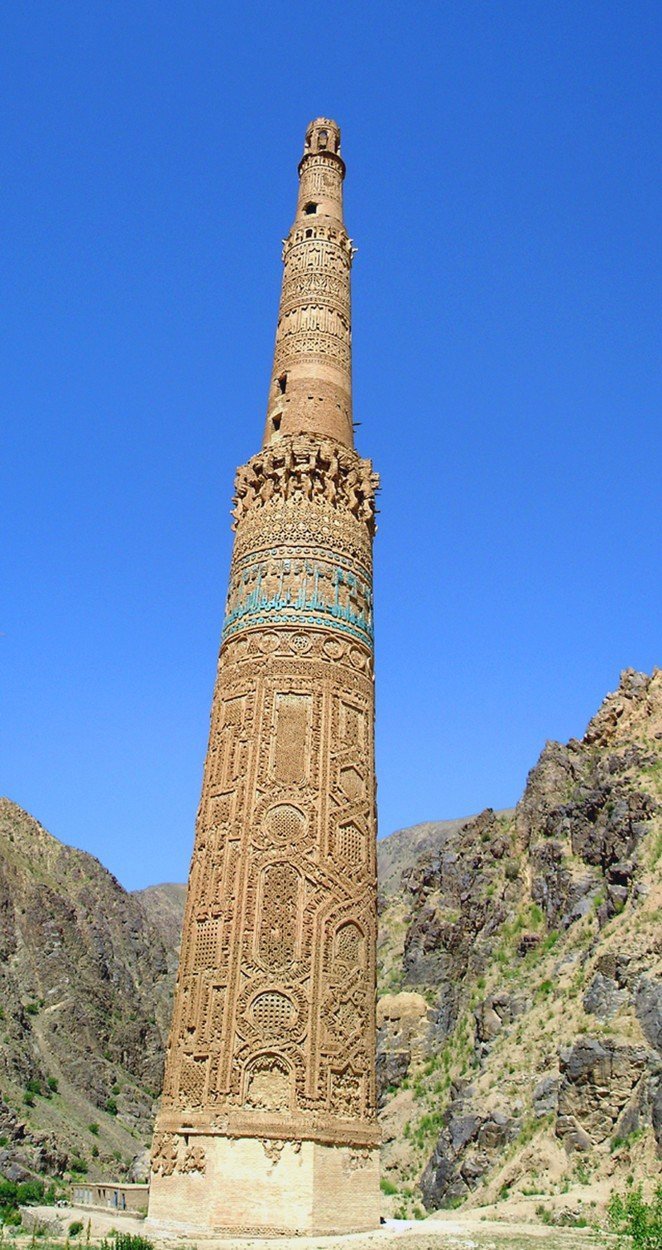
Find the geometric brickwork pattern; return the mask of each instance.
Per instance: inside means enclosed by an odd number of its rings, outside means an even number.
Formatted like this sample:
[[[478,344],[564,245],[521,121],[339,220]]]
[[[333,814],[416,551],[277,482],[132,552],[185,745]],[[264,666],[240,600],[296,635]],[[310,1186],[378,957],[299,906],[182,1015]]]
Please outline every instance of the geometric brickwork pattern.
[[[238,471],[234,504],[235,544],[188,893],[163,1097],[153,1148],[154,1174],[205,1173],[205,1152],[195,1137],[259,1138],[266,1143],[312,1141],[361,1149],[376,1145],[375,1054],[376,839],[372,622],[372,548],[377,480],[370,464],[354,452],[351,408],[349,278],[353,250],[342,221],[343,164],[335,125],[321,118],[310,127],[302,160],[297,218],[284,248],[285,269],[263,451]]]

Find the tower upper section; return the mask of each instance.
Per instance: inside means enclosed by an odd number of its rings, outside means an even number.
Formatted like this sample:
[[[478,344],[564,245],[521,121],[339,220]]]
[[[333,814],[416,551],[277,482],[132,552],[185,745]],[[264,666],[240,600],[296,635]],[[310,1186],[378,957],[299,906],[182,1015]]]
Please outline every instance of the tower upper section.
[[[330,438],[352,448],[350,272],[354,249],[344,225],[342,193],[345,165],[340,153],[340,129],[334,121],[318,117],[307,129],[303,156],[299,164],[299,190],[295,220],[283,246],[284,271],[264,441],[266,447],[278,442],[286,435],[306,433],[318,438]]]

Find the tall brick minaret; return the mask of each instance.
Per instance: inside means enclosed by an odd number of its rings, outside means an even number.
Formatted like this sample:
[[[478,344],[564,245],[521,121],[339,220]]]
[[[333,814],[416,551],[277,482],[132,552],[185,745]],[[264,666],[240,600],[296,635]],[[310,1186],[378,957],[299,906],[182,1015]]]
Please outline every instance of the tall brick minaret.
[[[149,1223],[181,1233],[321,1234],[370,1228],[379,1224],[378,1137],[375,1110],[375,1041],[376,833],[373,737],[372,556],[376,475],[354,449],[351,398],[350,271],[354,251],[343,222],[340,130],[333,121],[318,118],[307,128],[295,221],[283,247],[284,274],[262,450],[237,472],[234,512],[236,535],[186,909],[162,1104],[154,1136]]]

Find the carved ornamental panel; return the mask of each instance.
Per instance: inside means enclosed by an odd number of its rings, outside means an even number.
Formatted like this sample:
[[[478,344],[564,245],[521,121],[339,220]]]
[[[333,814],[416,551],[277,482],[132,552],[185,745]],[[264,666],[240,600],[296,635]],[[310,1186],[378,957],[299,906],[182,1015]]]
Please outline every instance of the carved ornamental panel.
[[[195,1138],[209,1134],[259,1138],[277,1158],[283,1142],[308,1139],[366,1149],[377,1143],[375,1081],[376,819],[375,815],[372,557],[378,480],[370,462],[359,457],[352,447],[349,278],[353,249],[342,220],[343,161],[338,154],[339,133],[320,126],[303,157],[297,218],[284,246],[284,276],[264,446],[236,475],[233,513],[235,540],[189,884],[162,1103],[154,1143],[153,1170],[161,1176],[205,1171],[205,1151]]]

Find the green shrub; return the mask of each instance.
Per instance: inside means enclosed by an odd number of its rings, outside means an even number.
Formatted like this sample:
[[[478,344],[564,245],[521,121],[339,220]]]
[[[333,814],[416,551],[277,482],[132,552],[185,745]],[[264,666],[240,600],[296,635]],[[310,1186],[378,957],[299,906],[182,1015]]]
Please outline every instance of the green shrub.
[[[0,1224],[12,1227],[17,1227],[21,1225],[22,1221],[22,1216],[20,1211],[16,1208],[7,1207],[0,1209]]]
[[[91,1122],[93,1123],[88,1124],[88,1131],[95,1136],[99,1136],[99,1124],[95,1122]]]
[[[415,1138],[419,1145],[423,1145],[426,1139],[432,1134],[438,1135],[443,1121],[443,1112],[439,1111],[424,1114],[417,1125],[414,1134]]]
[[[542,1223],[548,1226],[554,1224],[554,1218],[553,1211],[549,1208],[541,1204],[536,1207],[536,1215]]]
[[[458,1208],[465,1202],[465,1195],[455,1195],[444,1200],[441,1205],[441,1209],[446,1210],[453,1210]]]
[[[633,1250],[662,1250],[662,1184],[658,1184],[651,1201],[647,1202],[644,1198],[641,1186],[629,1188],[624,1194],[613,1193],[609,1203],[608,1210],[611,1230],[621,1238],[630,1237],[631,1243],[622,1241],[622,1245],[631,1244]]]
[[[116,1116],[118,1113],[117,1103],[114,1097],[107,1099],[104,1110],[112,1116]]]
[[[17,1183],[17,1205],[30,1205],[40,1203],[45,1199],[45,1185],[43,1181],[37,1180]]]
[[[40,1095],[42,1092],[41,1082],[36,1078],[31,1078],[26,1083],[26,1092],[36,1095]]]
[[[1,1178],[0,1181],[0,1209],[7,1207],[17,1206],[17,1191],[18,1187],[16,1182]]]
[[[42,1202],[52,1203],[54,1199],[54,1187],[50,1186],[47,1192],[43,1181],[35,1180],[20,1183],[0,1178],[0,1225],[20,1226],[22,1217],[18,1208],[22,1205],[31,1205]]]
[[[154,1250],[154,1243],[148,1239],[140,1235],[121,1232],[116,1232],[112,1235],[112,1242],[104,1239],[100,1242],[99,1250]]]
[[[53,1093],[57,1093],[59,1088],[59,1084],[57,1078],[49,1077],[47,1080],[48,1089]]]
[[[80,1220],[76,1220],[71,1222],[68,1229],[68,1235],[71,1237],[77,1237],[83,1230],[83,1224]]]
[[[388,1196],[392,1196],[398,1192],[396,1185],[386,1177],[382,1177],[380,1181],[380,1188],[382,1193]]]
[[[617,1135],[610,1141],[610,1153],[616,1153],[624,1149],[628,1149],[640,1139],[644,1136],[644,1129],[637,1129],[622,1137]]]

